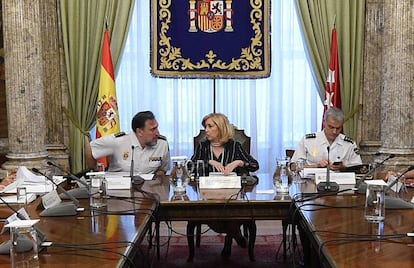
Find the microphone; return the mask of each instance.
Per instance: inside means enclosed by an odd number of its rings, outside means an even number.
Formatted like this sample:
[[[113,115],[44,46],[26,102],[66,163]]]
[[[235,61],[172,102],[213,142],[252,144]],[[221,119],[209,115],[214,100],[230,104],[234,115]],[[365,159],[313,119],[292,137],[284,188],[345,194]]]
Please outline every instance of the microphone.
[[[131,146],[132,150],[131,164],[130,169],[130,175],[132,184],[137,185],[143,184],[144,183],[144,179],[140,176],[139,175],[135,176],[134,175],[134,154],[135,146],[133,145]]]
[[[39,216],[72,216],[77,214],[77,208],[79,204],[79,202],[76,198],[71,195],[62,187],[56,183],[50,178],[36,168],[32,168],[32,171],[39,174],[44,176],[46,179],[50,181],[65,194],[68,198],[72,200],[72,202],[61,202],[58,204],[52,207],[47,208],[39,214],[41,215]]]
[[[411,166],[406,169],[408,170],[406,170],[398,176],[389,184],[388,185],[389,188],[391,189],[405,174],[410,171],[414,169],[414,166]]]
[[[329,158],[330,148],[331,147],[327,146],[328,157],[328,161],[326,178],[326,182],[322,182],[318,183],[317,187],[317,191],[320,192],[338,192],[339,190],[339,185],[335,182],[330,182],[330,169]]]
[[[356,184],[356,188],[358,188],[358,190],[357,190],[359,194],[365,194],[366,192],[367,185],[363,182],[367,179],[367,177],[374,173],[376,169],[384,164],[384,162],[385,162],[395,157],[395,154],[391,154],[383,160],[372,168],[369,172],[367,172],[361,180]],[[378,152],[374,154],[377,156],[381,154],[382,153]]]
[[[55,167],[64,172],[68,174],[70,178],[81,184],[86,187],[80,187],[73,189],[68,190],[67,192],[71,195],[76,198],[82,199],[91,197],[90,196],[90,192],[89,185],[84,181],[73,174],[61,168],[61,167],[50,161],[47,161],[47,164],[51,166]],[[62,193],[60,196],[63,199],[68,199],[66,195]]]
[[[33,248],[32,241],[28,239],[24,236],[18,236],[17,241],[16,248],[17,252],[25,252],[29,251]],[[0,254],[10,254],[10,250],[12,246],[12,244],[11,239],[0,244]],[[43,248],[42,246],[41,248],[42,243],[46,241],[46,237],[44,233],[39,229],[35,226],[32,227],[37,231],[39,253]],[[10,209],[13,211],[20,220],[27,220],[27,218],[18,211],[15,209],[0,196],[0,200]]]
[[[412,203],[397,197],[387,196],[385,196],[385,208],[388,209],[410,209],[414,208],[414,203]],[[414,169],[414,166],[410,166],[401,174],[394,179],[388,186],[388,190],[392,188],[406,173]]]

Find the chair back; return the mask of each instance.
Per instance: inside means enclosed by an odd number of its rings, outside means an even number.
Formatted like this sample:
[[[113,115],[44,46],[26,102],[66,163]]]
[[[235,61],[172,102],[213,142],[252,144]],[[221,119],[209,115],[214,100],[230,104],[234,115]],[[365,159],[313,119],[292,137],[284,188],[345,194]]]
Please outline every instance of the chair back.
[[[244,131],[243,129],[235,129],[234,131],[234,135],[233,139],[241,144],[245,151],[250,154],[250,149],[251,137],[247,136]],[[205,130],[200,130],[199,134],[193,138],[194,146],[194,153],[196,149],[199,143],[199,142],[207,140],[206,139],[206,137]]]
[[[295,149],[286,149],[285,152],[286,156],[290,158],[291,159],[292,159],[294,152],[295,154]]]

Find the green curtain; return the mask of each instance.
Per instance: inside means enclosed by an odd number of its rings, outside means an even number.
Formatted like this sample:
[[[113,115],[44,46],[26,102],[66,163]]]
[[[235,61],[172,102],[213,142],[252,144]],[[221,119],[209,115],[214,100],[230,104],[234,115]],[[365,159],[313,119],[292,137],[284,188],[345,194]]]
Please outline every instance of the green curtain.
[[[69,121],[69,145],[71,164],[71,170],[77,172],[86,168],[86,163],[84,155],[84,144],[89,141],[89,132],[95,124],[96,110],[99,83],[101,60],[101,51],[106,19],[108,23],[111,35],[111,51],[115,70],[119,60],[125,40],[133,10],[135,0],[61,0],[60,5],[62,32],[67,76],[69,92],[68,94],[69,98],[68,108],[66,111]]]
[[[325,96],[325,85],[328,72],[330,56],[331,31],[335,24],[337,32],[340,68],[341,98],[342,108],[347,117],[344,126],[344,132],[351,137],[357,137],[357,130],[359,106],[359,99],[361,87],[365,22],[365,0],[295,0],[300,25],[305,42],[306,47],[311,63],[314,78],[317,82],[321,99],[324,100]]]

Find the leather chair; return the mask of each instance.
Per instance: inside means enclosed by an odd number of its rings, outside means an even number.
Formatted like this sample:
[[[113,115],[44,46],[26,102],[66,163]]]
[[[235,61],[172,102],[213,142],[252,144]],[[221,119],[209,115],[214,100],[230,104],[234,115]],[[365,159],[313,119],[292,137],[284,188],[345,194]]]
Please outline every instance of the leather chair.
[[[243,233],[244,237],[248,240],[249,256],[252,261],[254,260],[254,252],[253,254],[254,241],[249,241],[249,235],[255,238],[256,234],[256,225],[254,221],[246,221],[243,225]],[[250,154],[251,137],[246,135],[243,129],[239,129],[235,128],[234,131],[234,135],[233,139],[241,144],[244,149]],[[200,247],[201,239],[201,224],[203,223],[197,222],[188,222],[187,230],[196,228],[196,247]],[[194,153],[199,143],[206,140],[206,135],[205,130],[200,130],[197,136],[193,137]],[[190,249],[190,255],[187,261],[192,261],[194,256],[194,252],[193,239],[192,237],[188,237],[188,242]]]
[[[244,130],[240,129],[235,129],[234,134],[234,140],[240,143],[245,150],[250,154],[250,148],[251,138],[245,134]],[[196,135],[193,139],[194,145],[194,153],[199,143],[206,140],[206,137],[205,130],[200,130],[200,131],[197,136]]]

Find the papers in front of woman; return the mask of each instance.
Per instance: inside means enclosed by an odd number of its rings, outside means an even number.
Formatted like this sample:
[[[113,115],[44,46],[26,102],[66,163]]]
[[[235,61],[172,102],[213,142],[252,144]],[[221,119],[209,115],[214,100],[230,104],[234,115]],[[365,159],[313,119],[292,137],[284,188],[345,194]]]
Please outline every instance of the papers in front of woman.
[[[5,187],[0,193],[16,193],[17,187],[25,187],[27,193],[34,193],[41,194],[49,192],[56,188],[55,186],[43,176],[34,174],[24,166],[20,166],[17,171],[15,181]],[[53,180],[58,184],[59,184],[65,180],[62,176],[53,176]]]

